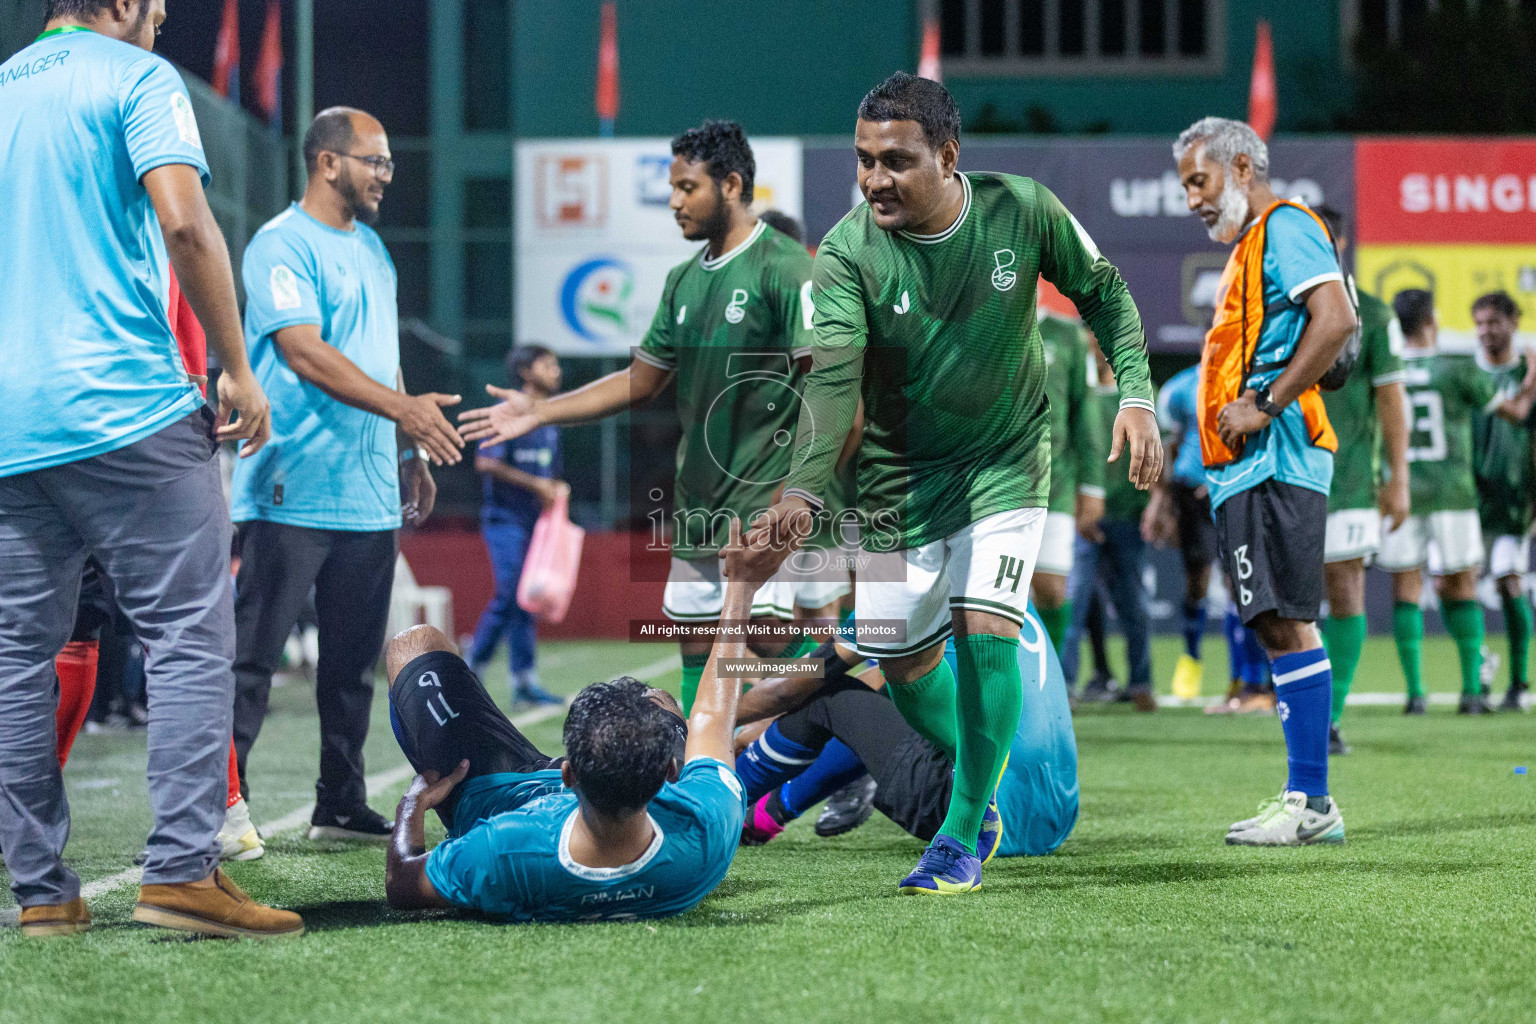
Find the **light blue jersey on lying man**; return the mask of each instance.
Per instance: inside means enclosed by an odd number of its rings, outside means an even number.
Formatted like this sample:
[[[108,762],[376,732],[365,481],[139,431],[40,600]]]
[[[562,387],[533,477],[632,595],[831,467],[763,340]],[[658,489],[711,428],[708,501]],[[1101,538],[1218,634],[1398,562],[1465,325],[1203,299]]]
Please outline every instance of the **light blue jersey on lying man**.
[[[665,784],[648,806],[655,837],[647,851],[633,863],[619,868],[590,868],[572,861],[568,841],[579,810],[577,795],[561,785],[559,770],[480,776],[463,782],[453,816],[455,835],[431,850],[425,873],[439,895],[455,904],[514,921],[620,920],[673,915],[690,909],[712,891],[726,874],[739,843],[745,811],[745,792],[733,769],[710,757],[688,761],[677,782]]]
[[[231,503],[234,522],[257,520],[324,530],[371,531],[397,529],[401,524],[395,423],[333,398],[313,383],[301,378],[288,364],[274,336],[287,326],[314,325],[325,340],[376,382],[393,389],[398,385],[399,359],[396,270],[377,232],[359,222],[349,231],[322,224],[295,203],[256,233],[246,251],[241,271],[247,295],[245,338],[252,366],[274,409],[271,440],[254,456],[236,464]]]
[[[0,66],[0,230],[7,236],[0,248],[0,477],[69,463],[125,447],[166,427],[202,403],[198,389],[189,380],[168,320],[169,262],[160,227],[142,178],[152,170],[175,163],[194,167],[207,185],[209,175],[193,110],[184,85],[169,62],[137,47],[82,28],[49,32]]]

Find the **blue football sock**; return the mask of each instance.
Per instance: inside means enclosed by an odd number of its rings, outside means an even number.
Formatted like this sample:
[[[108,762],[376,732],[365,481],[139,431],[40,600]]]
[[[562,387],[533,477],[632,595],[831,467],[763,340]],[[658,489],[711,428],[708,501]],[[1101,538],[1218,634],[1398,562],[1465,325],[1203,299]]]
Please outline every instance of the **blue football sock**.
[[[1229,658],[1229,680],[1243,681],[1244,649],[1244,629],[1234,607],[1228,606],[1223,621],[1223,632],[1227,643]]]
[[[1201,653],[1201,642],[1207,626],[1207,606],[1205,600],[1192,602],[1186,601],[1183,606],[1183,617],[1182,628],[1186,654],[1199,661]]]
[[[736,759],[736,771],[746,791],[749,804],[755,802],[768,792],[802,772],[816,760],[819,751],[796,743],[782,736],[775,721],[758,739],[753,741]]]
[[[1289,776],[1286,789],[1305,793],[1310,797],[1328,795],[1328,750],[1332,695],[1332,672],[1326,651],[1320,648],[1274,658],[1273,669],[1277,695],[1277,712],[1281,722],[1287,748]]]
[[[780,790],[780,800],[784,808],[794,816],[798,816],[845,785],[865,774],[865,767],[857,755],[838,739],[831,739],[810,767],[784,784]]]

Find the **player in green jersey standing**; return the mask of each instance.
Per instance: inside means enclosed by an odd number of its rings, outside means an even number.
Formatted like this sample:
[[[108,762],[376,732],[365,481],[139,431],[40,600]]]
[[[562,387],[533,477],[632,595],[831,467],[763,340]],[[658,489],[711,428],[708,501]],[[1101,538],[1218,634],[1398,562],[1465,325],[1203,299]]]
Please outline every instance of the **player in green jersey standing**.
[[[1494,415],[1479,415],[1474,421],[1474,462],[1480,523],[1485,538],[1490,538],[1487,573],[1495,579],[1506,624],[1509,662],[1509,687],[1499,709],[1522,711],[1521,696],[1528,687],[1527,662],[1533,619],[1531,606],[1523,592],[1523,576],[1529,567],[1529,532],[1532,516],[1532,451],[1527,425],[1512,424]],[[1520,387],[1528,371],[1528,360],[1512,344],[1520,319],[1520,308],[1505,291],[1500,290],[1477,297],[1471,309],[1479,341],[1477,365],[1492,378],[1496,389],[1503,393]]]
[[[1032,583],[1037,610],[1055,649],[1063,651],[1063,643],[1073,612],[1067,590],[1067,579],[1071,575],[1076,536],[1090,538],[1104,514],[1105,488],[1103,465],[1092,453],[1100,429],[1098,404],[1090,397],[1095,378],[1082,325],[1042,310],[1038,319],[1047,367],[1046,392],[1050,405],[1051,456],[1050,490],[1044,529]]]
[[[978,836],[1001,828],[992,798],[1022,707],[1016,648],[1050,493],[1051,438],[1044,352],[1036,320],[1036,280],[1041,275],[1074,302],[1110,356],[1123,394],[1110,458],[1129,457],[1131,478],[1144,490],[1160,474],[1162,457],[1141,322],[1120,275],[1054,195],[1032,179],[992,173],[958,173],[960,117],[954,99],[937,83],[898,72],[870,92],[860,104],[855,136],[859,186],[865,198],[822,241],[814,267],[815,361],[806,385],[793,462],[782,500],[755,522],[747,541],[760,559],[780,563],[809,531],[862,394],[866,416],[857,472],[862,555],[855,593],[858,653],[879,659],[898,708],[919,733],[956,757],[956,776],[946,819],[901,892],[963,894],[979,886]],[[956,637],[958,680],[941,658],[949,636]]]
[[[655,318],[628,368],[546,401],[494,387],[486,389],[502,403],[461,415],[465,440],[506,441],[545,424],[565,425],[597,420],[653,399],[677,377],[677,409],[682,425],[671,528],[671,564],[662,610],[673,621],[707,625],[718,622],[725,592],[718,556],[733,517],[745,522],[770,505],[776,488],[787,474],[798,409],[797,388],[811,348],[810,255],[803,246],[760,221],[751,210],[756,162],[743,131],[736,123],[712,121],[679,135],[672,143],[671,207],[686,240],[708,242],[702,251],[669,272]],[[706,636],[682,640],[682,706],[688,714],[713,642],[713,629]],[[770,581],[754,596],[753,617],[788,620],[792,600],[781,583]]]
[[[1419,665],[1424,623],[1420,603],[1423,567],[1436,576],[1443,620],[1457,647],[1462,679],[1459,713],[1476,714],[1490,710],[1481,692],[1483,613],[1475,595],[1475,584],[1484,556],[1473,467],[1472,422],[1479,413],[1490,413],[1519,423],[1529,414],[1533,389],[1525,389],[1509,398],[1499,392],[1492,377],[1479,369],[1472,357],[1437,353],[1438,324],[1430,292],[1412,288],[1398,293],[1392,301],[1404,334],[1405,379],[1408,407],[1411,516],[1383,539],[1378,563],[1394,577],[1394,632],[1407,686],[1406,714],[1423,714],[1426,706]]]
[[[1408,519],[1410,505],[1401,327],[1391,307],[1376,296],[1359,292],[1352,277],[1345,281],[1355,300],[1362,327],[1361,353],[1343,388],[1322,394],[1328,417],[1338,438],[1325,534],[1324,574],[1330,617],[1322,623],[1323,640],[1334,672],[1329,743],[1330,756],[1349,753],[1338,726],[1367,635],[1364,589],[1365,567],[1380,549],[1383,529],[1391,531]],[[1314,208],[1327,225],[1343,267],[1347,238],[1343,216],[1328,206]]]

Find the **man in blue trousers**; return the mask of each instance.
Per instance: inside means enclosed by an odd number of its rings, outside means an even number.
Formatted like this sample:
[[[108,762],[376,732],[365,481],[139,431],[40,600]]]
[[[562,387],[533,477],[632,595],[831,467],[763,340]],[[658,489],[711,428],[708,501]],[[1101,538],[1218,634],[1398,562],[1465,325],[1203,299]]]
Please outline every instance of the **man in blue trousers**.
[[[468,660],[476,675],[482,675],[503,635],[509,640],[513,704],[559,704],[562,700],[539,686],[536,667],[536,621],[517,604],[517,590],[537,519],[570,487],[563,480],[559,428],[547,424],[514,439],[479,449],[474,466],[483,478],[482,532],[495,575],[496,593],[478,622]],[[563,373],[555,354],[541,345],[520,346],[507,355],[508,381],[535,400],[545,400],[558,393]]]

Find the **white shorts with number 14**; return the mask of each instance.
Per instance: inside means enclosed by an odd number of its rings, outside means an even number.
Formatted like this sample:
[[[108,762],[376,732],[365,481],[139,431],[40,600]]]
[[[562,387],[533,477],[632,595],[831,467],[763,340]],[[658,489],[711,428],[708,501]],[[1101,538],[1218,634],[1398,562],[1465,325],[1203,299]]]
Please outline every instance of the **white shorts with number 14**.
[[[952,611],[960,609],[991,613],[1020,624],[1024,619],[1031,579],[1044,530],[1046,509],[1024,508],[989,515],[946,537],[914,548],[889,552],[862,552],[854,595],[858,652],[867,657],[894,657],[912,654],[946,640],[952,633]]]

